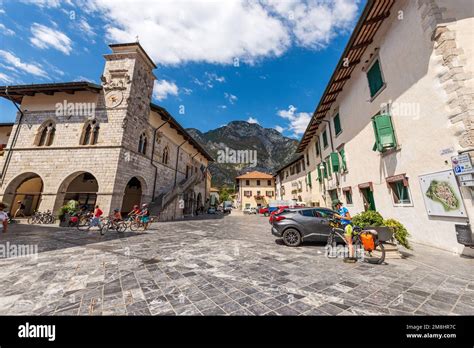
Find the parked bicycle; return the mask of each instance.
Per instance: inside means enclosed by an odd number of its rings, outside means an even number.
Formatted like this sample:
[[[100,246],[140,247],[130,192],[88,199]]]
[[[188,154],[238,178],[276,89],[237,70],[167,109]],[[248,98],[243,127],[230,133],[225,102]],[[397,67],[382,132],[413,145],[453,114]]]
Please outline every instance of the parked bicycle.
[[[27,219],[28,224],[54,224],[56,220],[56,217],[48,210],[47,212],[43,213],[37,211],[31,216]]]
[[[353,226],[352,241],[354,252],[356,255],[364,261],[373,264],[382,264],[385,259],[385,249],[383,244],[378,238],[376,231],[368,229],[365,230],[357,226]],[[331,229],[328,239],[327,244],[332,250],[336,250],[337,244],[337,237],[343,240],[346,245],[348,245],[344,235],[345,232],[338,220],[334,219],[330,219],[329,222]]]

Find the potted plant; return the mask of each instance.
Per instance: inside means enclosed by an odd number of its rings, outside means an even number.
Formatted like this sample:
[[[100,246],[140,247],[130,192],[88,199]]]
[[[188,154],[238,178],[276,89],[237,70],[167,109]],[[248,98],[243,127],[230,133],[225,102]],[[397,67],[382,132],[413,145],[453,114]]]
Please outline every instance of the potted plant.
[[[352,221],[356,225],[362,228],[369,228],[377,231],[379,240],[386,243],[390,242],[395,245],[395,242],[403,246],[408,249],[412,249],[408,241],[409,234],[405,227],[398,221],[394,219],[384,219],[381,214],[375,211],[369,211],[371,210],[360,213],[354,216]]]
[[[60,208],[58,212],[58,216],[60,221],[60,226],[63,227],[69,227],[69,220],[72,215],[78,211],[79,202],[78,204],[78,202],[74,200],[70,200],[64,205]]]

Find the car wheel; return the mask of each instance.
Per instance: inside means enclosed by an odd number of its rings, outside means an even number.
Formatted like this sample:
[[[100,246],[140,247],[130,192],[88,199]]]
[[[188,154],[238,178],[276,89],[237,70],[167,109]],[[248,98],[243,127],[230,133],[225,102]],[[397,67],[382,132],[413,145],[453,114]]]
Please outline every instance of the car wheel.
[[[301,243],[301,236],[299,231],[293,228],[288,228],[290,229],[285,230],[282,237],[283,237],[284,244],[291,247],[295,247],[300,245]]]
[[[265,212],[264,215],[266,217],[268,217],[270,214],[267,212]]]

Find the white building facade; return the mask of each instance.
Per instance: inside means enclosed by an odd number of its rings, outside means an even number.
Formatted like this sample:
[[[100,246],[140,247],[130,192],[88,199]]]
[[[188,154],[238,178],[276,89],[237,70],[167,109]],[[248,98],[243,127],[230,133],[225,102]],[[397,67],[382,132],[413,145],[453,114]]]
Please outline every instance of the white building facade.
[[[472,250],[458,243],[455,230],[457,225],[465,226],[474,218],[473,187],[463,186],[452,170],[452,157],[462,154],[473,154],[474,146],[474,15],[472,1],[425,0],[414,1],[402,0],[381,2],[369,1],[323,96],[303,137],[298,150],[308,160],[306,172],[301,177],[310,173],[318,189],[313,191],[313,200],[329,207],[335,198],[342,200],[353,215],[369,209],[378,211],[386,218],[394,218],[405,225],[413,241],[459,253],[472,254]],[[452,192],[457,197],[459,210],[435,215],[430,209],[427,190],[422,183],[427,173],[438,177],[440,172],[451,180]]]

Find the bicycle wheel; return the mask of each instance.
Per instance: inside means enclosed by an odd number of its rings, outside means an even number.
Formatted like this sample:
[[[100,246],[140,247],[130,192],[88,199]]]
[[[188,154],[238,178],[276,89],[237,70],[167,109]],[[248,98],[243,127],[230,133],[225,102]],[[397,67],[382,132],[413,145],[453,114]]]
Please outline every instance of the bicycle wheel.
[[[141,223],[136,221],[132,221],[130,224],[130,230],[134,232],[138,230],[141,226]]]
[[[334,232],[330,232],[328,236],[327,243],[325,249],[326,253],[326,257],[331,258],[337,258],[337,245],[335,236]]]
[[[77,229],[83,231],[88,231],[91,227],[91,222],[93,222],[89,219],[82,219],[80,218],[77,223]]]
[[[102,234],[102,236],[109,231],[110,225],[109,223],[104,223],[100,225],[99,226],[99,230],[101,236]]]
[[[120,222],[118,223],[117,224],[117,232],[122,233],[126,231],[128,226],[126,222]]]
[[[27,223],[30,224],[35,224],[35,218],[37,217],[33,216],[31,216],[27,219]]]
[[[361,239],[358,239],[355,244],[356,252],[362,254],[364,262],[366,262],[372,264],[381,264],[384,262],[385,258],[385,249],[383,243],[376,241],[374,246],[375,246],[374,250],[369,251],[365,249],[363,245],[360,240]]]

